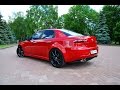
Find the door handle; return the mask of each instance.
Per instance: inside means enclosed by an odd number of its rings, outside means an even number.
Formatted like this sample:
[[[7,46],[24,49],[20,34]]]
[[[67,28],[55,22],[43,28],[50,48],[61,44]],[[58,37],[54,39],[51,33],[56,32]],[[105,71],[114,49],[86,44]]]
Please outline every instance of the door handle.
[[[38,43],[34,41],[33,43]]]
[[[38,43],[35,41],[30,41],[33,43]]]

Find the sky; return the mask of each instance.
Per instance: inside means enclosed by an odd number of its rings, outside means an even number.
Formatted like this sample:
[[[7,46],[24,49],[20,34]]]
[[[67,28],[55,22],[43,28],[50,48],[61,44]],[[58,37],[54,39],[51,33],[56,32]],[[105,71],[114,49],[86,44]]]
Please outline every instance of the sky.
[[[11,16],[12,16],[14,11],[15,12],[21,11],[25,14],[24,15],[26,14],[26,10],[28,10],[30,6],[31,5],[0,5],[0,11],[2,15],[4,20],[8,21],[10,15]],[[58,16],[60,16],[67,13],[69,8],[74,5],[58,5]],[[98,12],[101,10],[104,5],[90,5],[90,7]]]

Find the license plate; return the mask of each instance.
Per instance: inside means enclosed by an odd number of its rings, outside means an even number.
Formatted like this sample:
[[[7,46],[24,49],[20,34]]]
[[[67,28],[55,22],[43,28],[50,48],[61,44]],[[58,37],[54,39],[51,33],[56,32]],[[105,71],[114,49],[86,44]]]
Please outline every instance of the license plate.
[[[91,54],[96,54],[97,52],[97,50],[91,50],[91,52],[90,50]]]

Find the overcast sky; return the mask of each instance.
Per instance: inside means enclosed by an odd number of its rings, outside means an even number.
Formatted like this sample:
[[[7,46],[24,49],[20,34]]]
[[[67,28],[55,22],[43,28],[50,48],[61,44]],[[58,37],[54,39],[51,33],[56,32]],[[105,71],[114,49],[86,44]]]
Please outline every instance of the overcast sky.
[[[3,20],[4,18],[7,22],[9,18],[9,16],[12,16],[13,12],[16,12],[21,11],[25,14],[26,14],[26,10],[29,9],[30,5],[0,5],[0,11],[3,17]],[[74,5],[58,5],[58,16],[62,15],[68,12],[68,9],[72,6]],[[92,8],[98,12],[102,9],[103,5],[90,5],[91,9]]]

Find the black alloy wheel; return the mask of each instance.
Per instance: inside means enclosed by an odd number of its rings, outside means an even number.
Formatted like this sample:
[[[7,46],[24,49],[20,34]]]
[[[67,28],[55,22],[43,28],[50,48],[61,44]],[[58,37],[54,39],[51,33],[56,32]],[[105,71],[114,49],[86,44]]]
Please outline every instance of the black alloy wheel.
[[[57,49],[52,49],[50,52],[50,61],[53,66],[57,68],[59,68],[63,66],[65,64],[63,55],[61,51]]]

